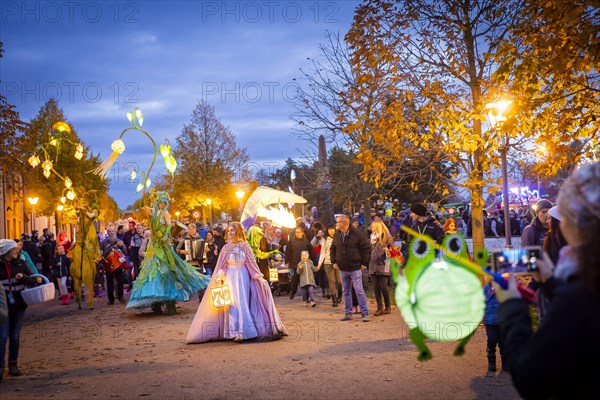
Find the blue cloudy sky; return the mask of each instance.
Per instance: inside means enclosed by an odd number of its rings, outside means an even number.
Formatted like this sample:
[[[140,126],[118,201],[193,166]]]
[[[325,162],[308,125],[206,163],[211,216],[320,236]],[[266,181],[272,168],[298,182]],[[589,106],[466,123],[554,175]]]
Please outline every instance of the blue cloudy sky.
[[[357,1],[105,1],[84,2],[3,1],[0,5],[0,40],[4,42],[5,57],[0,62],[1,91],[27,121],[34,117],[48,98],[57,98],[70,123],[87,145],[104,157],[110,153],[110,144],[128,124],[125,113],[138,106],[145,114],[144,128],[160,143],[167,137],[173,143],[198,101],[203,99],[213,104],[220,119],[237,137],[239,146],[247,148],[254,168],[276,169],[287,157],[298,158],[305,145],[291,134],[295,78],[300,78],[299,67],[310,68],[307,57],[318,57],[318,43],[325,43],[326,31],[346,33],[350,26]],[[121,157],[122,162],[147,166],[151,158],[151,146],[139,135],[124,138],[127,150]],[[121,165],[119,172],[112,175],[111,194],[122,208],[130,204],[137,198],[134,185],[125,183],[127,174]]]

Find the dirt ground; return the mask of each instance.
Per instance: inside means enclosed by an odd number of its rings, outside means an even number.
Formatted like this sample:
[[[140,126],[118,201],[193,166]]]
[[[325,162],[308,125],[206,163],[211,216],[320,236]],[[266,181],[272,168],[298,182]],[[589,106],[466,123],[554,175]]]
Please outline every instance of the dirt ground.
[[[19,362],[24,375],[16,378],[6,375],[0,386],[1,400],[42,398],[79,399],[97,398],[216,399],[248,398],[253,399],[434,399],[519,399],[506,372],[486,378],[485,332],[480,326],[463,357],[451,356],[456,343],[430,343],[434,359],[422,363],[417,361],[416,349],[407,338],[407,330],[397,309],[392,314],[373,318],[371,322],[363,323],[358,319],[342,323],[343,307],[333,308],[327,299],[317,298],[318,307],[304,308],[299,296],[292,300],[283,294],[274,300],[290,335],[279,341],[237,344],[231,341],[186,345],[185,338],[198,304],[197,299],[178,304],[178,313],[173,316],[154,315],[149,311],[125,310],[125,304],[106,305],[106,297],[96,298],[95,310],[77,310],[77,303],[62,307],[57,300],[28,308],[22,335]],[[371,315],[375,309],[374,302],[370,300]]]

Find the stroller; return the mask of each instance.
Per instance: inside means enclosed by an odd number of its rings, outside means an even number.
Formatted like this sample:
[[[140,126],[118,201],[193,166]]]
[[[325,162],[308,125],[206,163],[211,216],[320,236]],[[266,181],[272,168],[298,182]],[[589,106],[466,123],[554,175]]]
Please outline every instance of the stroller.
[[[285,267],[285,262],[282,257],[278,257],[278,259],[274,260],[269,260],[269,266],[270,270],[277,269],[277,281],[272,279],[271,282],[272,293],[275,295],[280,296],[282,292],[290,293],[290,282],[289,269]]]

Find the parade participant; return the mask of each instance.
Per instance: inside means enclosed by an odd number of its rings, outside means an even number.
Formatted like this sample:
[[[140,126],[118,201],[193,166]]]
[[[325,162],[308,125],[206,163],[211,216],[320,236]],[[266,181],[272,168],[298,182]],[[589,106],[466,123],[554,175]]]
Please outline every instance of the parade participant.
[[[427,208],[423,203],[416,203],[410,206],[410,215],[413,221],[412,229],[428,236],[435,240],[438,244],[442,244],[445,234],[445,233],[440,224],[433,216],[429,215]]]
[[[189,223],[187,231],[178,243],[176,247],[176,251],[181,257],[185,261],[196,269],[200,274],[208,275],[204,269],[205,247],[205,242],[198,231],[195,223]],[[199,290],[198,295],[200,302],[205,292],[205,288]]]
[[[327,227],[325,236],[322,241],[322,246],[318,264],[318,268],[324,268],[327,276],[328,282],[329,292],[332,299],[332,306],[337,307],[342,298],[342,287],[339,269],[334,269],[330,257],[330,250],[335,230],[335,226],[331,225]]]
[[[314,266],[313,262],[309,259],[309,255],[307,251],[301,251],[301,260],[297,266],[297,271],[299,276],[300,286],[302,290],[302,296],[304,305],[308,306],[310,302],[310,307],[315,307],[316,305],[314,297],[315,277],[314,274],[318,269]]]
[[[123,235],[123,242],[127,250],[126,257],[129,268],[124,271],[127,279],[128,287],[127,291],[130,292],[132,288],[133,284],[134,275],[135,269],[135,263],[134,258],[131,247],[133,238],[137,233],[135,220],[128,220],[128,230],[125,231]],[[141,244],[141,238],[139,241],[138,247],[135,251],[139,251],[139,244]],[[137,253],[135,257],[137,260]]]
[[[299,281],[299,277],[296,270],[298,264],[301,260],[301,251],[308,251],[310,258],[314,254],[312,246],[309,241],[305,236],[305,231],[301,222],[295,229],[295,236],[291,237],[286,247],[285,258],[286,264],[286,268],[288,268],[292,274],[291,277],[290,299],[294,299],[297,292]]]
[[[393,239],[386,226],[382,221],[376,221],[371,224],[371,242],[372,248],[368,271],[374,284],[374,292],[377,305],[377,309],[373,316],[378,316],[391,313],[391,308],[390,297],[388,289],[388,285],[390,274],[390,270],[385,268],[388,247],[392,247],[394,243]]]
[[[213,233],[212,232],[207,232],[205,244],[205,260],[204,267],[207,275],[212,276],[217,260],[219,253],[221,249],[218,246],[214,239]]]
[[[170,244],[171,219],[168,210],[170,198],[166,192],[157,192],[155,203],[150,222],[151,237],[141,267],[140,273],[134,284],[127,308],[144,308],[151,307],[155,313],[162,313],[163,305],[167,314],[171,315],[176,313],[176,301],[188,301],[192,294],[207,286],[209,278],[199,273],[190,265],[181,259]]]
[[[60,298],[63,305],[69,305],[69,293],[67,287],[67,280],[70,275],[70,264],[71,260],[66,256],[65,251],[63,246],[57,244],[56,251],[56,256],[54,257],[52,274],[57,283],[59,290]]]
[[[596,162],[579,168],[565,181],[558,195],[562,233],[569,244],[576,263],[576,273],[562,288],[552,301],[545,318],[534,334],[528,304],[522,299],[513,276],[509,278],[508,291],[496,286],[497,297],[500,301],[499,315],[505,350],[513,383],[523,398],[585,398],[596,391],[600,374],[600,343],[597,336],[600,319],[600,252],[598,246],[598,233],[600,229],[600,163]],[[539,270],[553,271],[553,266],[549,257],[544,252]]]
[[[227,229],[227,237],[228,243],[221,250],[214,273],[207,290],[210,291],[220,285],[228,285],[230,293],[231,305],[222,309],[215,308],[210,297],[205,295],[198,309],[187,336],[187,343],[200,343],[209,341],[233,339],[236,343],[249,339],[260,339],[269,340],[278,339],[285,335],[285,328],[273,301],[269,284],[262,276],[250,247],[246,242],[243,228],[240,223],[234,222]]]
[[[369,240],[365,235],[361,229],[351,227],[349,217],[345,215],[339,215],[336,219],[336,225],[338,229],[335,233],[333,239],[330,252],[330,257],[334,269],[339,269],[342,282],[345,307],[345,315],[341,321],[347,321],[352,319],[352,294],[351,289],[354,287],[358,301],[363,322],[370,321],[368,313],[367,301],[362,282],[362,271],[366,269],[371,257],[371,246]]]
[[[35,285],[43,282],[41,277],[32,277],[32,272],[26,264],[19,258],[17,244],[14,240],[0,239],[0,281],[4,291],[0,296],[5,296],[8,309],[8,318],[0,327],[0,381],[2,380],[4,371],[6,347],[7,341],[9,342],[9,351],[8,358],[9,368],[8,373],[12,376],[19,376],[23,374],[18,367],[18,359],[20,343],[20,334],[27,306],[21,295],[21,291],[25,289],[28,285]]]
[[[82,290],[82,284],[84,283],[90,292],[94,286],[96,270],[96,261],[100,261],[102,255],[95,226],[94,221],[99,215],[99,210],[96,202],[89,204],[85,203],[76,207],[79,219],[79,229],[76,235],[76,240],[71,252],[72,256],[71,265],[71,272],[74,282],[77,300],[81,310]],[[94,308],[93,303],[93,295],[88,292],[88,306],[90,310]]]
[[[443,229],[446,234],[450,234],[457,233],[457,223],[455,219],[451,217],[444,222]]]
[[[521,236],[521,247],[536,246],[542,246],[548,230],[549,217],[548,212],[552,207],[552,203],[546,199],[541,199],[536,204],[536,215],[532,222],[527,226],[525,227]]]
[[[141,247],[144,239],[144,235],[145,227],[142,223],[138,223],[135,228],[135,232],[131,239],[129,249],[129,254],[132,265],[132,268],[128,272],[130,273],[131,281],[128,291],[131,291],[133,284],[133,282],[137,277],[139,273],[139,269],[141,264],[141,260],[139,256],[140,247]]]
[[[108,300],[108,305],[113,305],[115,298],[114,282],[116,278],[117,286],[117,299],[122,303],[126,302],[123,296],[123,268],[119,266],[111,272],[105,269],[106,275],[106,285]],[[102,242],[101,247],[103,254],[105,254],[112,249],[117,248],[124,254],[127,254],[127,250],[123,241],[118,238],[117,230],[113,227],[109,227],[107,230],[107,238]]]
[[[223,236],[223,229],[221,226],[217,226],[212,229],[212,231],[214,240],[220,250],[221,249],[226,245],[225,240]]]
[[[48,278],[52,280],[52,272],[51,274],[53,260],[55,253],[56,243],[54,239],[54,233],[47,231],[43,236],[46,238],[43,244],[41,249],[42,263],[42,274]]]
[[[39,274],[39,272],[37,268],[31,259],[29,255],[23,248],[23,244],[22,240],[17,239],[13,240],[17,243],[17,247],[19,251],[19,258],[25,262],[28,267],[29,267],[33,274]]]
[[[269,277],[269,258],[280,253],[278,250],[269,251],[270,246],[267,241],[260,226],[254,225],[249,228],[246,238],[250,246],[255,257],[260,270],[264,277]]]
[[[60,231],[58,234],[56,242],[56,246],[60,245],[63,247],[65,255],[69,250],[72,244],[70,240],[69,240],[65,231]]]

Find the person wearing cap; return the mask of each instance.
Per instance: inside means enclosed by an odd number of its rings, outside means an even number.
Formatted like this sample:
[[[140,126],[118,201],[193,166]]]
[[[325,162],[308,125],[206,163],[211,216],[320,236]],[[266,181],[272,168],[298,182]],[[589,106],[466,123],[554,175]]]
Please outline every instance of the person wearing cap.
[[[426,206],[422,203],[416,203],[410,206],[410,215],[413,221],[412,229],[430,237],[435,240],[438,244],[442,244],[445,234],[443,228],[439,222],[431,215],[429,213]]]
[[[548,230],[549,217],[548,214],[549,209],[553,206],[549,200],[545,199],[541,199],[535,205],[536,216],[530,224],[524,228],[521,237],[521,247],[523,248],[531,246],[542,246]]]
[[[504,340],[504,348],[508,361],[513,384],[523,398],[571,399],[584,398],[597,391],[600,374],[600,342],[597,337],[600,324],[600,252],[598,244],[598,233],[600,229],[600,162],[582,166],[571,174],[561,187],[558,197],[562,233],[571,246],[575,274],[564,286],[552,301],[545,319],[534,332],[532,325],[529,303],[522,299],[514,277],[510,276],[507,290],[495,285],[497,298],[501,302],[498,313]],[[557,271],[544,253],[538,264],[540,272]]]
[[[32,277],[32,272],[19,256],[19,251],[16,241],[5,239],[0,239],[0,281],[5,293],[1,295],[6,297],[8,312],[8,319],[3,322],[0,326],[0,382],[3,377],[7,342],[9,342],[9,352],[8,356],[9,366],[9,374],[12,376],[18,376],[22,375],[17,363],[18,359],[20,343],[20,334],[27,306],[21,295],[21,291],[25,289],[29,285],[35,285],[42,282],[41,277]]]

